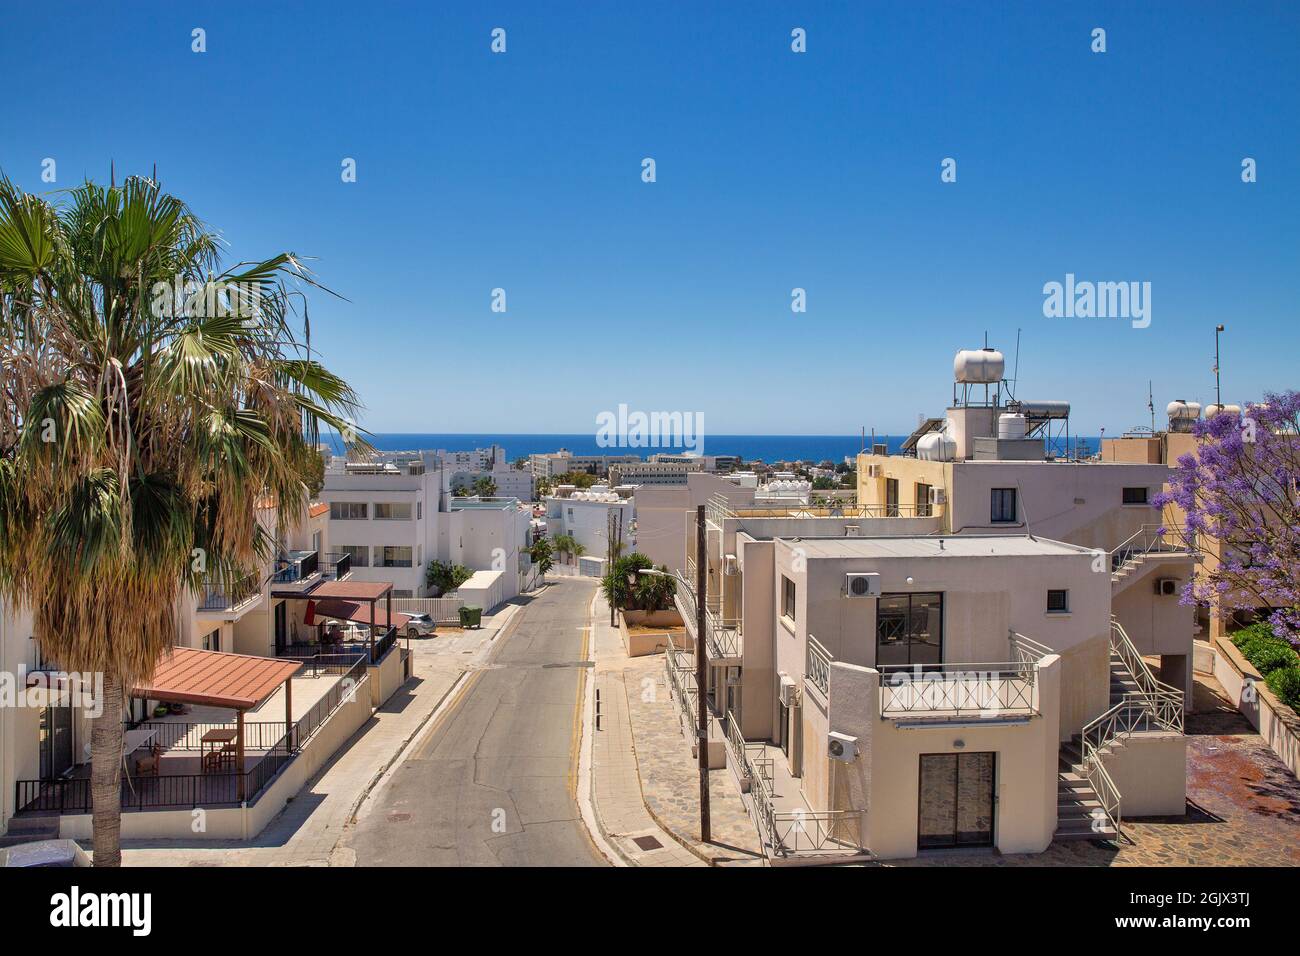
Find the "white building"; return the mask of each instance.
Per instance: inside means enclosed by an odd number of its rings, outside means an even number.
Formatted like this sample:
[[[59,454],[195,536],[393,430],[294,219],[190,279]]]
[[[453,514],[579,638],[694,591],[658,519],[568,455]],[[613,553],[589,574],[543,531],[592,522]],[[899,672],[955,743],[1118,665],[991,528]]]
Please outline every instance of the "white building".
[[[587,554],[597,558],[608,555],[611,515],[616,538],[621,531],[624,555],[637,548],[633,532],[634,502],[598,485],[587,491],[576,491],[567,497],[551,496],[546,497],[546,531],[551,539],[564,534],[571,535]]]
[[[561,449],[557,452],[533,454],[529,456],[530,468],[535,479],[553,478],[559,475],[569,473],[584,473],[599,477],[606,477],[612,465],[635,463],[640,463],[640,457],[634,454],[578,456],[565,449]]]
[[[425,470],[421,462],[412,462],[404,472],[393,466],[349,465],[344,473],[328,472],[320,498],[330,506],[329,533],[332,550],[351,555],[353,579],[365,581],[391,581],[397,597],[423,597],[431,593],[425,584],[425,567],[434,560],[464,565],[472,570],[504,572],[503,600],[519,594],[521,573],[530,565],[527,556],[529,514],[515,497],[453,498],[447,470]]]
[[[689,474],[704,472],[703,462],[697,457],[675,461],[638,461],[610,465],[609,478],[612,485],[626,484],[637,485],[685,485]]]

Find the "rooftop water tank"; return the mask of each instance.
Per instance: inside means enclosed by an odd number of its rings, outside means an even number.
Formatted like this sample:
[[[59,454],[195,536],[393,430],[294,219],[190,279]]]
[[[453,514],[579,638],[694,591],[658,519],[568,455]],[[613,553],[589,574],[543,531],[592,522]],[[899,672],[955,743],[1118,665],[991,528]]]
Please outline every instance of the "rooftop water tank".
[[[1015,406],[1017,410],[1028,418],[1061,420],[1069,418],[1071,407],[1069,401],[1057,400],[1040,400],[1036,401],[1019,401]]]
[[[939,461],[950,461],[954,459],[956,454],[956,442],[944,432],[931,432],[921,437],[916,443],[917,457],[922,460]]]
[[[957,352],[954,361],[954,378],[957,383],[978,384],[995,384],[1002,380],[1005,368],[1005,359],[1001,352],[991,349],[963,350]]]
[[[998,440],[1020,440],[1026,438],[1026,417],[1021,414],[1001,414],[998,419]]]
[[[1239,405],[1231,404],[1221,404],[1211,403],[1205,407],[1205,416],[1207,419],[1224,412],[1231,414],[1241,415],[1242,410]]]
[[[1196,402],[1188,402],[1180,399],[1169,403],[1166,410],[1170,421],[1181,420],[1195,420],[1200,418],[1201,412],[1201,405]]]

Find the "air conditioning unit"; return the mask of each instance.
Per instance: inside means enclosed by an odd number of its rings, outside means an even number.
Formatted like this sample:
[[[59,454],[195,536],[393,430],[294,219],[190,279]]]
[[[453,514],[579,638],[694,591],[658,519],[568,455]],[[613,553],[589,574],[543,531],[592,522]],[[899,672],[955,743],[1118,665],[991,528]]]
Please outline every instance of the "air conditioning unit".
[[[796,702],[796,686],[794,682],[788,675],[782,674],[780,679],[779,692],[779,699],[781,704],[788,708],[793,707]]]
[[[1178,580],[1170,578],[1160,578],[1155,581],[1155,593],[1164,596],[1171,596],[1177,594],[1178,586]]]
[[[837,732],[829,732],[827,743],[827,755],[832,759],[847,762],[851,762],[856,759],[858,747],[858,738]]]
[[[931,487],[929,490],[929,503],[932,505],[942,505],[946,504],[946,489],[941,487]]]
[[[880,574],[873,572],[866,573],[846,573],[845,589],[844,593],[846,597],[855,598],[878,598],[881,594]]]
[[[737,556],[734,554],[726,554],[724,557],[724,574],[730,576],[738,575],[739,571]]]

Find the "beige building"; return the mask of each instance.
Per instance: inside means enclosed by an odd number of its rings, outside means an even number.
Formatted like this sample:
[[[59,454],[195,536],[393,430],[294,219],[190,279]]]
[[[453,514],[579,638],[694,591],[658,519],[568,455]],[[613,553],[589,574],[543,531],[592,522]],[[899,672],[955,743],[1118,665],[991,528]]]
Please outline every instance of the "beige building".
[[[752,490],[694,475],[683,492],[638,495],[637,510],[646,553],[659,544],[647,530],[665,534],[656,562],[684,552],[677,604],[694,637],[697,554],[693,506],[705,503],[705,693],[713,712],[708,759],[733,766],[769,855],[868,852],[877,858],[907,857],[932,847],[985,845],[1007,852],[1038,852],[1055,839],[1115,839],[1126,815],[1182,814],[1185,796],[1184,698],[1191,679],[1193,612],[1178,603],[1179,583],[1191,576],[1197,556],[1157,532],[1162,516],[1148,504],[1168,476],[1164,464],[1074,461],[1049,453],[1051,429],[1069,413],[1063,402],[1002,404],[1000,384],[980,396],[962,368],[946,418],[927,420],[898,455],[864,454],[858,460],[858,499],[812,505],[756,503]],[[693,694],[692,654],[670,648],[665,659],[679,701]]]

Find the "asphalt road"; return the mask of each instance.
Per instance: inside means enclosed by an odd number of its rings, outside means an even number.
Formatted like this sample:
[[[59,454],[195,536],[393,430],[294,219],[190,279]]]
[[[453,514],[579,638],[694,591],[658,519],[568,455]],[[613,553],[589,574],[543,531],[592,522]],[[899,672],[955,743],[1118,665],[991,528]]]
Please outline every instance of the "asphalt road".
[[[437,717],[432,731],[422,734],[412,752],[373,799],[369,811],[359,819],[351,841],[358,866],[590,866],[605,862],[590,840],[575,801],[583,660],[589,657],[586,624],[595,582],[580,578],[559,578],[518,612],[489,663],[471,674],[452,707]]]

